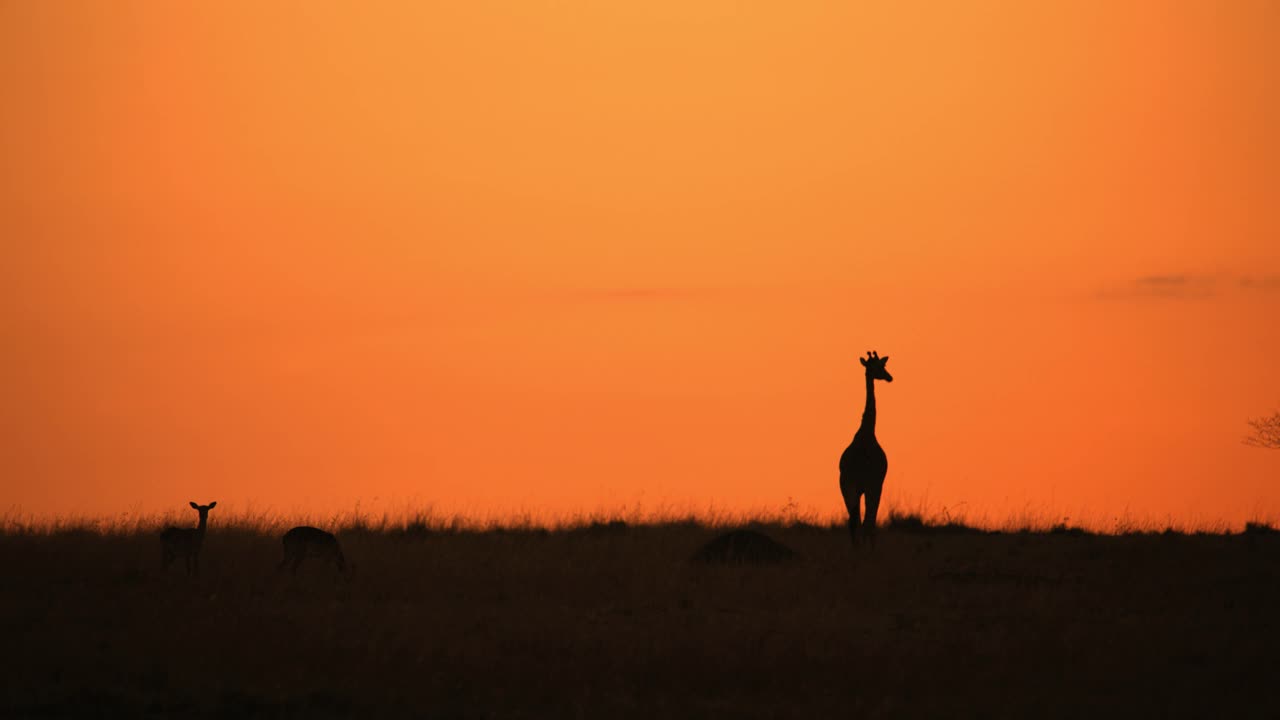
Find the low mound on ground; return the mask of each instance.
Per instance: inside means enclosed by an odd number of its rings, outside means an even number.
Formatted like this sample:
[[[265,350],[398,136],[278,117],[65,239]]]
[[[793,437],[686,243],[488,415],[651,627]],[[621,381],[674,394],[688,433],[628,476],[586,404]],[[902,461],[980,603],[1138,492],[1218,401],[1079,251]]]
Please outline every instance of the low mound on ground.
[[[768,564],[785,562],[796,558],[796,552],[761,533],[750,530],[735,530],[721,535],[704,545],[693,557],[693,561],[702,563],[759,564]]]

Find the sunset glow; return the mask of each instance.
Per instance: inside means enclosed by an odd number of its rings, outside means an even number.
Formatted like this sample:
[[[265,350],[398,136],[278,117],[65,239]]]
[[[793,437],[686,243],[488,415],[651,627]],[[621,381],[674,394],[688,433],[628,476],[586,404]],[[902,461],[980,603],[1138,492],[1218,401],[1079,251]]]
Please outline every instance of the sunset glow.
[[[1211,522],[1280,517],[1280,452],[1243,446],[1247,420],[1280,407],[1280,4],[1240,1],[970,3],[510,2],[257,3],[0,2],[0,393],[0,507],[36,514],[185,510],[187,502],[332,513],[355,506],[425,505],[475,514],[590,512],[628,506],[745,511],[794,503],[826,515],[842,512],[835,464],[858,424],[864,401],[860,354],[890,355],[895,382],[877,387],[879,439],[889,458],[885,503],[946,508],[995,521],[1019,512]]]

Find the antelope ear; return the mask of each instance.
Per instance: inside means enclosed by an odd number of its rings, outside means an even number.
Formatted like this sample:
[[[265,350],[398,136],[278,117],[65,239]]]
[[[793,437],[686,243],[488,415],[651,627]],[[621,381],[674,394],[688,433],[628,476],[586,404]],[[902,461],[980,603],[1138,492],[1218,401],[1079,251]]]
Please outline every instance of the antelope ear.
[[[189,502],[190,506],[194,509],[199,509],[199,507],[197,503],[193,502]]]
[[[865,358],[859,357],[860,362],[863,366],[867,366],[867,362]]]
[[[217,503],[216,501],[212,502],[208,505],[209,510],[215,507]]]

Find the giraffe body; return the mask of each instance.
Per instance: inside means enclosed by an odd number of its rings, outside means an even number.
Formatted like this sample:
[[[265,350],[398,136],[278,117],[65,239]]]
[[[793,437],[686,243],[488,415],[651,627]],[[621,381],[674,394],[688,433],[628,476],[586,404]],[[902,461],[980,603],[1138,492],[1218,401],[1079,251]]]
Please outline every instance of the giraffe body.
[[[852,441],[842,454],[840,460],[840,487],[849,517],[848,524],[852,543],[857,546],[861,529],[874,548],[877,516],[884,480],[887,473],[887,456],[875,436],[876,411],[874,389],[874,380],[892,381],[892,377],[885,368],[888,357],[881,358],[874,353],[868,353],[868,357],[859,359],[866,368],[866,405],[861,424]],[[865,497],[865,520],[862,516],[862,502]]]

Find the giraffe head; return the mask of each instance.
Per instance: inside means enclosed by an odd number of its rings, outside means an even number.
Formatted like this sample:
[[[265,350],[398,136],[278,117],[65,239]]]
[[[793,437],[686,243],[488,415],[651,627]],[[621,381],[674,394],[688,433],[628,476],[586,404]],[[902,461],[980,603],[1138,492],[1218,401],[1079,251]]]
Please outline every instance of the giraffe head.
[[[883,357],[879,357],[875,351],[869,351],[866,358],[860,358],[860,362],[866,369],[866,374],[868,378],[881,380],[892,383],[893,379],[885,366],[889,358],[888,356]]]

